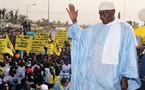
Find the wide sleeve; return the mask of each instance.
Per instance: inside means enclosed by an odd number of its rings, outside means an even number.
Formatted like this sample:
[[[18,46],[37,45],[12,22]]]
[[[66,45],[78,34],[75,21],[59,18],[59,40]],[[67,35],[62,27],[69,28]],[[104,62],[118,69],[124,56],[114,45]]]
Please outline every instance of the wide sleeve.
[[[79,23],[74,23],[76,24],[71,25],[68,29],[67,35],[68,37],[76,40],[79,39],[80,33],[81,33],[83,29],[77,24]]]
[[[138,68],[138,62],[136,48],[136,42],[133,30],[132,29],[129,25],[126,25],[123,27],[125,31],[124,32],[123,38],[121,44],[122,42],[120,57],[121,55],[120,59],[121,57],[120,61],[121,59],[120,64],[121,62],[120,66],[121,64],[121,75],[128,78],[128,83],[129,85],[128,90],[134,90],[140,87],[141,83],[140,82]]]
[[[71,80],[70,85],[71,83],[70,88],[72,90],[76,90],[78,89],[77,84],[78,86],[77,81],[78,80],[77,76],[80,71],[79,69],[85,64],[86,60],[85,59],[81,59],[85,56],[85,53],[87,53],[88,47],[91,45],[89,45],[92,39],[91,36],[92,38],[92,33],[91,33],[93,29],[91,28],[93,27],[86,28],[88,29],[83,29],[80,27],[79,27],[78,23],[76,23],[72,25],[68,28],[67,36],[70,38],[71,38],[72,43],[71,44],[71,72],[72,70]]]

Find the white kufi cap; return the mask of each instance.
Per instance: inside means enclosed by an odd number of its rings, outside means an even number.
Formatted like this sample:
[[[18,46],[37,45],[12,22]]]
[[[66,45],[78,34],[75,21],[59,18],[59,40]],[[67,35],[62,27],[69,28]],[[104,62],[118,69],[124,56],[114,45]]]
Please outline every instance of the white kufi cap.
[[[99,7],[99,11],[104,10],[110,10],[115,9],[114,6],[115,5],[111,2],[101,2],[100,6]]]

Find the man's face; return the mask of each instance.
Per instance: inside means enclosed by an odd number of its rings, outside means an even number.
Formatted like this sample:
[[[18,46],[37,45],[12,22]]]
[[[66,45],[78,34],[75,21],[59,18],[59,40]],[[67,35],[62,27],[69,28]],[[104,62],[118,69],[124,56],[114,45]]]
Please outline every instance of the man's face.
[[[107,24],[111,22],[115,19],[114,14],[115,14],[115,10],[114,9],[112,10],[103,10],[99,11],[100,18],[104,24]]]

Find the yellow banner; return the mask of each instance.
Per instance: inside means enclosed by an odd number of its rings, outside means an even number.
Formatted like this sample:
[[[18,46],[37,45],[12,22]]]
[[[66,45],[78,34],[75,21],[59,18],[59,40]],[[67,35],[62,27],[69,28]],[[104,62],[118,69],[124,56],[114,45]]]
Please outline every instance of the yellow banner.
[[[60,56],[60,53],[59,48],[57,44],[53,43],[53,52],[58,56]]]
[[[63,47],[64,43],[64,41],[68,41],[68,37],[66,36],[67,30],[59,30],[56,34],[54,41],[55,39],[55,43],[57,43],[58,47],[61,48]]]
[[[51,35],[49,33],[39,32],[38,32],[34,35],[31,48],[30,52],[38,53],[42,53],[44,50],[44,46],[47,45],[50,39],[49,35]]]
[[[10,50],[11,48],[14,52],[14,48],[10,40],[8,35],[6,33],[7,44],[8,42],[8,49],[10,46]]]
[[[51,34],[47,33],[36,33],[33,38],[34,40],[38,40],[42,42],[41,43],[44,45],[48,44],[49,40],[50,40],[50,36],[49,35]]]
[[[46,45],[47,49],[47,54],[51,55],[52,53],[53,55],[53,43],[48,44]]]
[[[18,35],[16,38],[15,50],[23,50],[30,51],[31,50],[32,42],[32,37],[30,36],[22,35]]]
[[[2,68],[0,68],[0,74],[4,73],[6,71]]]
[[[39,40],[34,40],[33,39],[31,48],[30,52],[37,53],[42,53],[44,51],[44,47],[43,43]]]
[[[14,55],[13,52],[14,51],[15,51],[13,46],[7,34],[6,35],[6,42],[5,53],[9,53],[12,57]]]
[[[6,45],[6,39],[4,38],[0,38],[0,53],[4,53]]]
[[[13,55],[13,53],[14,49],[12,44],[9,39],[8,35],[6,33],[6,38],[0,38],[0,53],[7,53],[11,55],[12,57]]]

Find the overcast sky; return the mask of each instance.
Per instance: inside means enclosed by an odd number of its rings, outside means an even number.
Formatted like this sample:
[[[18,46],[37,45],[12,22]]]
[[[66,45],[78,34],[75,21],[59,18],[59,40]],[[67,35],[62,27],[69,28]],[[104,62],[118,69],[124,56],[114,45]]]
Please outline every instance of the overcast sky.
[[[79,11],[78,22],[81,24],[91,24],[96,23],[100,21],[98,13],[98,9],[99,5],[102,0],[49,0],[49,17],[50,21],[56,20],[55,21],[61,20],[59,21],[64,22],[69,21],[71,24],[71,22],[67,13],[66,8],[70,2],[71,3],[74,4]],[[19,14],[22,14],[27,15],[26,13],[26,9],[27,5],[36,4],[35,6],[29,6],[28,9],[28,13],[29,19],[35,20],[39,20],[39,19],[43,18],[47,19],[48,17],[48,0],[0,0],[0,9],[5,8],[8,10],[14,9],[13,10],[19,9]],[[145,8],[145,0],[112,0],[114,3],[117,11],[116,12],[121,12],[121,19],[126,20],[130,20],[139,22],[140,24],[144,24],[138,18],[138,13],[141,9]],[[116,14],[117,17],[117,13]]]

